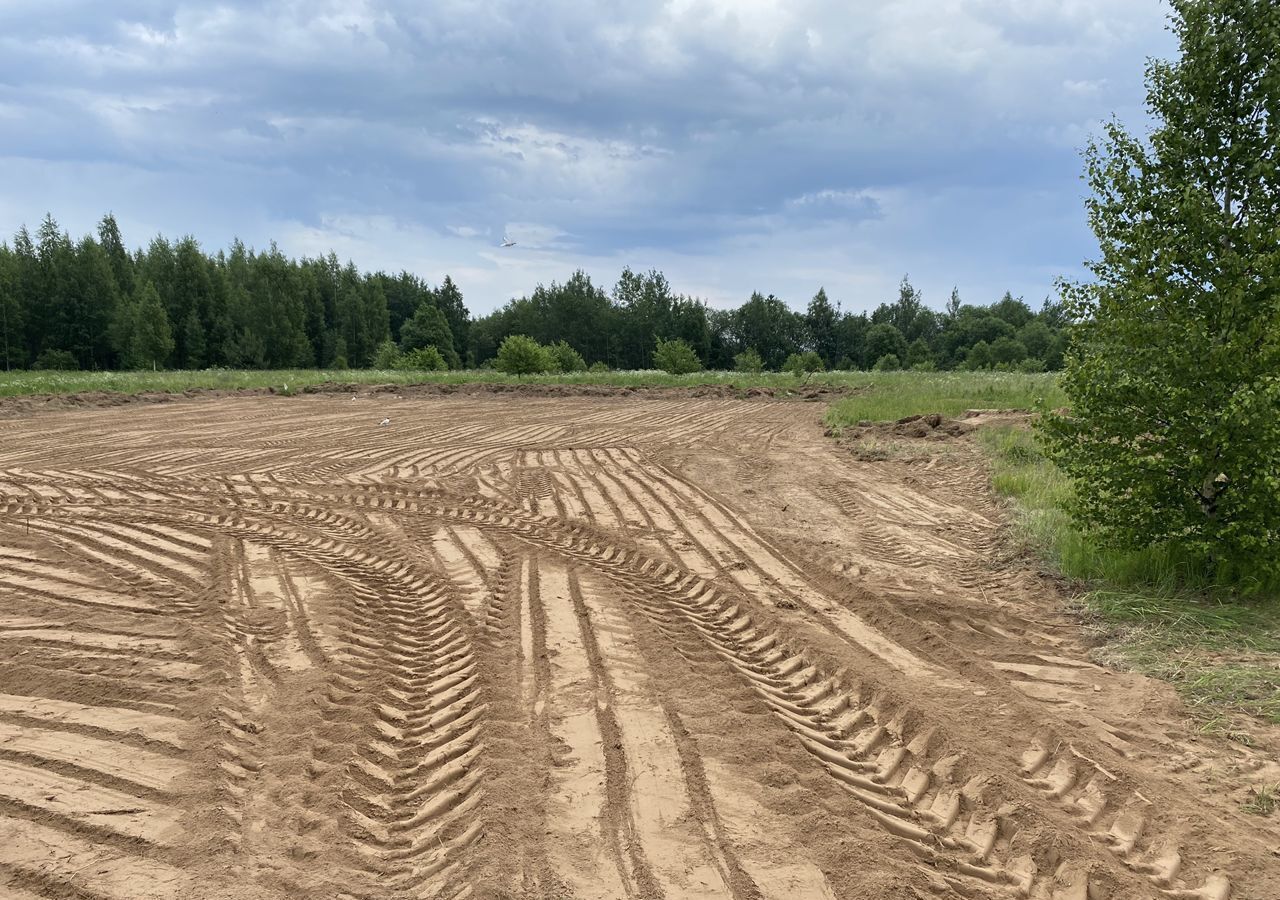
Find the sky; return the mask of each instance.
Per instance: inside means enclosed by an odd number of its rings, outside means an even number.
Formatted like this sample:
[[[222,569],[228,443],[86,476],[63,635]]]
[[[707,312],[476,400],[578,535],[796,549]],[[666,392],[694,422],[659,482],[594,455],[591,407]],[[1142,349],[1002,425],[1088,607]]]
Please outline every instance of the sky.
[[[1038,308],[1059,276],[1077,277],[1097,249],[1084,217],[1081,149],[1111,115],[1142,131],[1145,60],[1175,55],[1165,6],[1156,0],[601,0],[487,0],[285,0],[209,2],[135,0],[0,0],[0,240],[50,213],[77,239],[112,210],[131,245],[191,234],[211,253],[238,238],[297,256],[334,252],[365,270],[411,271],[433,283],[452,275],[473,312],[482,314],[580,268],[609,288],[623,268],[663,270],[674,289],[720,307],[737,306],[758,289],[801,309],[820,286],[847,310],[866,310],[893,299],[904,274],[938,308],[956,285],[966,302],[989,303],[1009,290]]]

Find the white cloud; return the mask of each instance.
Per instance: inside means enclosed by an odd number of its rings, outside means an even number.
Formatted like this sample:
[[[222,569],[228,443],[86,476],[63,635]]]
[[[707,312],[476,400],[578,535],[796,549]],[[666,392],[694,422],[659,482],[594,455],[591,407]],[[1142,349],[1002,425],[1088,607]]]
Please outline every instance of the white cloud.
[[[820,284],[857,307],[885,300],[906,270],[940,303],[953,281],[984,297],[1003,285],[1033,295],[1091,251],[1080,203],[1076,150],[1111,112],[1136,120],[1144,58],[1171,50],[1157,0],[684,0],[603,4],[490,0],[482,10],[463,0],[266,0],[122,0],[118,3],[12,1],[0,7],[0,152],[10,176],[0,200],[0,235],[51,210],[75,231],[112,208],[137,244],[160,228],[172,235],[192,232],[213,248],[237,234],[261,246],[274,236],[288,253],[337,252],[367,269],[412,269],[435,281],[451,272],[478,310],[583,267],[608,284],[623,266],[664,268],[677,289],[736,303],[757,287],[801,305]],[[495,248],[504,227],[518,243],[518,254]]]

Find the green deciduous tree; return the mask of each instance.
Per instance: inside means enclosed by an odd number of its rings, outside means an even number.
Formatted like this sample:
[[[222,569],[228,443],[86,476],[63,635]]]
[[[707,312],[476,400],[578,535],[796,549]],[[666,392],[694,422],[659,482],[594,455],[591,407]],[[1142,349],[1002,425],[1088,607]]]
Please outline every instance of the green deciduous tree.
[[[763,359],[765,367],[771,370],[779,370],[789,355],[800,350],[804,339],[804,317],[794,312],[780,299],[772,295],[765,296],[756,291],[745,304],[733,311],[731,326],[739,348],[754,347]]]
[[[1172,28],[1180,42],[1180,60],[1151,62],[1147,72],[1147,107],[1156,124],[1148,142],[1132,136],[1116,121],[1086,152],[1089,218],[1102,252],[1090,268],[1096,280],[1063,286],[1069,312],[1077,323],[1063,385],[1072,405],[1069,414],[1046,416],[1042,432],[1053,459],[1074,479],[1075,515],[1108,542],[1128,549],[1167,543],[1214,575],[1246,572],[1263,576],[1280,572],[1280,345],[1280,158],[1280,6],[1270,0],[1173,0]]]
[[[441,352],[434,346],[428,346],[414,349],[399,355],[393,363],[393,368],[407,370],[432,371],[447,371],[450,367]],[[448,348],[452,351],[452,345]]]
[[[758,352],[753,348],[749,348],[734,356],[734,365],[735,371],[746,373],[760,373],[763,369],[763,361]]]
[[[869,315],[841,313],[820,288],[802,314],[778,297],[756,293],[737,309],[711,309],[702,300],[675,293],[662,272],[624,270],[611,295],[578,270],[564,283],[551,282],[475,321],[470,318],[457,285],[448,277],[435,289],[411,272],[366,274],[335,257],[288,259],[274,246],[256,252],[237,240],[211,257],[190,235],[174,242],[160,235],[131,255],[111,214],[100,221],[96,234],[75,242],[47,215],[34,237],[23,227],[0,253],[0,350],[9,368],[27,366],[48,350],[69,352],[84,369],[122,365],[117,329],[141,282],[151,282],[165,307],[175,346],[166,364],[186,368],[227,365],[245,368],[374,364],[380,345],[390,337],[406,350],[435,345],[451,366],[490,364],[504,338],[521,333],[546,346],[564,343],[586,363],[602,362],[613,367],[651,367],[657,341],[683,340],[706,368],[728,369],[750,348],[768,369],[780,369],[789,355],[813,349],[827,365],[866,367],[891,350],[905,364],[948,368],[963,364],[973,344],[1015,337],[1052,370],[1062,363],[1064,305],[1050,302],[1038,315],[1009,295],[989,307],[964,306],[955,292],[944,315],[925,308],[919,293],[904,278],[896,298]],[[873,325],[897,328],[910,346],[905,348],[880,329],[868,350],[865,337]]]
[[[702,365],[697,355],[689,344],[680,339],[667,340],[657,339],[652,361],[656,367],[671,374],[678,375],[687,374],[701,370]]]
[[[401,351],[395,342],[388,340],[379,344],[373,356],[372,363],[372,368],[384,370],[396,368],[401,356]]]
[[[418,307],[411,318],[403,323],[400,333],[400,348],[407,353],[418,348],[433,346],[441,353],[451,368],[460,368],[460,360],[454,348],[453,336],[447,320],[442,311],[429,300],[424,300]]]
[[[547,347],[547,349],[555,363],[557,370],[565,373],[586,371],[587,365],[582,356],[571,346],[565,341],[561,340]]]
[[[892,355],[898,360],[906,358],[908,351],[908,344],[902,333],[895,325],[887,323],[873,325],[867,330],[865,338],[865,357],[868,361],[873,363],[877,362],[885,356]]]
[[[495,364],[499,371],[515,375],[538,374],[550,371],[555,365],[554,361],[546,348],[530,337],[523,335],[511,335],[504,339],[498,349]]]
[[[990,353],[992,361],[996,366],[1009,367],[1027,357],[1027,350],[1020,342],[1013,338],[1002,336],[990,344]]]
[[[798,378],[818,372],[824,371],[824,364],[822,358],[816,351],[809,350],[802,353],[791,354],[784,363],[783,369]]]

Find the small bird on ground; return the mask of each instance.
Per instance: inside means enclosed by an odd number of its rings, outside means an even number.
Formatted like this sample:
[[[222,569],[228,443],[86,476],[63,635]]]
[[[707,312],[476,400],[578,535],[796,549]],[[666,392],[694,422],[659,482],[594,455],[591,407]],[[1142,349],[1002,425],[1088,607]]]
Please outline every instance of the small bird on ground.
[[[380,425],[383,426],[388,426],[390,423],[390,418],[385,418],[381,421]]]

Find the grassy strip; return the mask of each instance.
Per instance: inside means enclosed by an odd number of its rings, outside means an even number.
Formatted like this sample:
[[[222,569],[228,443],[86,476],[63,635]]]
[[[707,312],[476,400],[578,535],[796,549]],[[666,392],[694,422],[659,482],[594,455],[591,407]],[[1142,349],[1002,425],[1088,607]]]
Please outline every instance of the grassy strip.
[[[1064,574],[1093,588],[1079,598],[1085,610],[1110,640],[1098,654],[1105,662],[1170,681],[1197,715],[1204,730],[1248,741],[1248,735],[1232,725],[1232,713],[1243,713],[1280,725],[1280,604],[1271,585],[1224,585],[1205,582],[1192,563],[1168,548],[1157,547],[1128,553],[1101,546],[1072,522],[1063,508],[1071,493],[1070,482],[1040,451],[1026,428],[1006,427],[985,429],[979,436],[992,457],[993,485],[999,493],[1017,500],[1017,528],[1023,540]],[[1241,587],[1257,596],[1242,600]]]
[[[800,379],[786,373],[701,372],[678,376],[655,370],[569,373],[518,377],[491,370],[467,370],[444,372],[405,370],[249,370],[209,369],[196,371],[63,372],[59,371],[23,371],[0,373],[0,396],[12,396],[101,392],[116,392],[128,394],[153,391],[178,393],[190,389],[232,389],[272,387],[292,392],[308,386],[330,383],[385,384],[465,384],[469,383],[524,384],[564,384],[632,387],[656,387],[713,385],[743,388],[761,387],[782,390],[816,387],[856,388],[899,393],[903,386],[917,380],[933,380],[956,376],[921,373],[890,373],[886,375],[858,372],[827,372]],[[988,373],[971,373],[958,378],[985,381]],[[1000,376],[1046,380],[1053,376]]]
[[[892,421],[911,415],[934,413],[953,416],[970,409],[1031,409],[1042,401],[1052,406],[1060,406],[1065,400],[1052,373],[1033,374],[994,372],[903,372],[849,373],[857,378],[851,382],[861,389],[857,394],[833,403],[827,412],[827,424],[836,430],[863,421]]]

